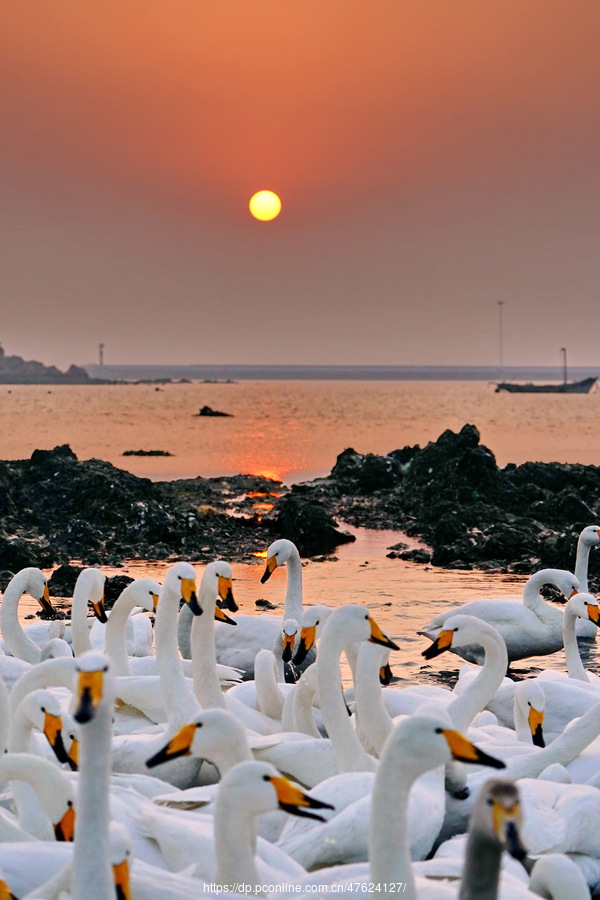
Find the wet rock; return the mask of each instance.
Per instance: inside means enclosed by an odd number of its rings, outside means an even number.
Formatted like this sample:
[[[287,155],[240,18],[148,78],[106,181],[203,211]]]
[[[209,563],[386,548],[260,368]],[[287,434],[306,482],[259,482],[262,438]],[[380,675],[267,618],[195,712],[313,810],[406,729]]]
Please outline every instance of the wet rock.
[[[313,556],[329,553],[341,544],[354,541],[355,537],[338,529],[337,524],[321,505],[292,490],[280,503],[274,527],[278,536],[289,539],[295,543],[301,556]]]
[[[204,405],[199,411],[197,415],[203,417],[203,416],[210,417],[232,417],[232,414],[212,409],[211,407]]]
[[[68,565],[60,565],[52,574],[48,581],[48,586],[51,596],[60,597],[72,597],[76,581],[83,567]]]
[[[106,608],[111,608],[114,604],[114,603],[128,584],[132,583],[134,579],[125,575],[116,575],[106,578],[104,596],[104,603]]]
[[[336,463],[331,473],[331,478],[352,488],[359,493],[367,493],[395,485],[402,476],[402,465],[399,459],[392,456],[380,456],[372,454],[361,455],[351,448],[347,448],[337,458]]]

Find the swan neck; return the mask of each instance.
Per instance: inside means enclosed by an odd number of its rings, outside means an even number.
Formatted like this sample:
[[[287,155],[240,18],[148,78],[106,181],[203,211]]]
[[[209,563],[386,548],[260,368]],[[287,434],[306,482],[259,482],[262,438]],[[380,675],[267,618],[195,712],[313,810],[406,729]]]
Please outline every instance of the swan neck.
[[[256,846],[256,829],[255,818],[230,800],[221,786],[216,803],[214,817],[214,841],[216,864],[216,882],[229,890],[234,890],[235,883],[253,887],[261,884],[255,860]]]
[[[476,829],[472,829],[468,835],[463,872],[459,896],[459,900],[497,900],[501,858],[501,850],[499,844]]]
[[[333,747],[339,772],[362,771],[371,771],[373,767],[371,760],[363,749],[350,722],[342,692],[341,671],[339,659],[345,643],[336,632],[326,628],[322,638],[316,665],[322,716]]]
[[[73,652],[76,657],[91,649],[91,643],[89,634],[88,617],[88,592],[84,585],[80,583],[76,583],[73,594],[71,613],[71,627]]]
[[[405,886],[402,896],[408,900],[417,900],[416,888],[412,869],[408,836],[409,832],[408,813],[409,792],[416,777],[410,775],[390,754],[382,759],[373,789],[369,833],[369,852],[371,880],[375,883],[402,882]]]
[[[278,675],[277,658],[273,652],[263,649],[256,654],[254,669],[256,696],[256,705],[260,712],[269,717],[278,720],[282,718],[284,703],[284,698],[278,686],[279,682]]]
[[[489,701],[493,698],[501,684],[508,668],[508,656],[505,640],[497,633],[481,633],[480,641],[485,653],[484,663],[473,682],[465,689],[463,693],[452,699],[447,708],[449,714],[456,728],[460,731],[466,732],[476,715],[483,710]]]
[[[191,631],[191,650],[194,694],[202,708],[226,708],[226,703],[217,672],[214,632],[214,610],[215,602],[214,595],[201,584],[199,602],[203,611],[200,616],[193,616]],[[233,628],[236,626],[225,626]]]
[[[588,592],[588,575],[589,557],[591,546],[580,539],[579,538],[577,546],[575,569],[574,573],[579,582],[580,588],[580,592]]]
[[[183,672],[179,655],[177,639],[177,618],[179,602],[178,595],[166,586],[161,593],[156,616],[155,625],[156,666],[159,677],[169,725],[175,728],[187,723],[198,710],[198,704]]]
[[[301,623],[303,613],[302,580],[302,564],[299,556],[291,556],[286,563],[286,570],[287,576],[283,618],[292,618]]]
[[[74,658],[63,657],[44,661],[35,666],[25,673],[15,682],[9,697],[10,708],[13,713],[26,696],[33,690],[50,686],[59,686],[72,689],[75,666]]]
[[[127,602],[121,602],[125,595],[121,595],[116,602],[111,611],[105,627],[105,651],[111,657],[114,672],[116,676],[127,676],[132,674],[127,650],[126,633],[126,627],[132,609],[137,605],[134,598]]]
[[[373,645],[364,644],[359,651],[356,670],[355,689],[355,703],[357,726],[356,730],[367,750],[372,747],[378,757],[381,753],[384,744],[392,729],[392,720],[385,707],[383,691],[379,679],[379,668],[381,664],[381,655]]]
[[[566,664],[569,677],[578,680],[589,683],[589,678],[582,662],[577,642],[576,631],[576,627],[578,616],[571,611],[567,605],[564,615],[563,624],[563,640]]]
[[[114,895],[114,886],[110,861],[109,824],[109,784],[111,761],[110,747],[112,731],[112,719],[111,710],[108,703],[103,703],[96,712],[93,719],[81,728],[79,788],[75,839],[72,900],[103,900]]]

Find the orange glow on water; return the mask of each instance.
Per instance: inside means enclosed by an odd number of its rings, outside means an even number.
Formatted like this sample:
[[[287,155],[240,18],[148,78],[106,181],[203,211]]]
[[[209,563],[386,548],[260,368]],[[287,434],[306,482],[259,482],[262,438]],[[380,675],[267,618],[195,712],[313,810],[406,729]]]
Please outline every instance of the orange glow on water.
[[[274,508],[274,504],[270,503],[256,503],[252,505],[254,510],[259,510],[264,512],[272,510]]]
[[[257,551],[251,554],[251,555],[259,559],[266,559],[267,557],[267,551]]]

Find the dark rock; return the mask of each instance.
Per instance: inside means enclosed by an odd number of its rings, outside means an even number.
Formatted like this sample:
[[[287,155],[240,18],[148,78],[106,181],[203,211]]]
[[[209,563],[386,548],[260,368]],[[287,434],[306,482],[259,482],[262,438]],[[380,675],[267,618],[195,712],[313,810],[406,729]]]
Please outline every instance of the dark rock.
[[[159,457],[170,457],[173,455],[169,451],[159,450],[128,450],[123,452],[122,456],[129,456],[152,457],[158,456]]]
[[[132,583],[134,579],[128,576],[122,575],[116,575],[106,578],[104,594],[104,603],[106,608],[111,608],[122,592],[128,584]]]
[[[210,407],[205,405],[199,411],[197,415],[199,416],[216,417],[232,417],[232,414],[220,411],[214,410]]]
[[[399,460],[392,456],[379,456],[372,454],[360,455],[351,448],[347,448],[337,458],[336,463],[331,473],[331,478],[336,481],[351,485],[354,490],[361,493],[367,493],[395,485],[402,476],[402,466]]]
[[[277,609],[276,605],[267,600],[268,599],[260,598],[255,601],[255,607],[262,609]]]
[[[72,597],[76,581],[83,567],[68,565],[60,565],[52,574],[48,581],[49,590],[51,595],[57,597]]]
[[[279,537],[287,538],[295,543],[301,556],[311,556],[329,553],[341,544],[354,541],[355,537],[338,529],[337,524],[319,503],[314,502],[292,491],[280,502],[278,514],[274,526]]]

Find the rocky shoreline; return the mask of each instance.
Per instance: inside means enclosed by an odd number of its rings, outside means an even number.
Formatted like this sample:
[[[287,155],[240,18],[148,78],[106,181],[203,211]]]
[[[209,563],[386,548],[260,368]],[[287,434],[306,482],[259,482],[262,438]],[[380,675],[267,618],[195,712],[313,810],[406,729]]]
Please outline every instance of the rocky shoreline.
[[[118,565],[127,559],[186,559],[203,563],[220,556],[235,562],[248,561],[278,536],[296,541],[303,556],[330,555],[340,543],[354,539],[336,523],[400,530],[425,542],[423,549],[390,548],[389,556],[450,568],[472,568],[528,574],[544,566],[573,568],[577,537],[582,528],[600,520],[600,467],[553,463],[529,463],[498,468],[493,452],[481,444],[476,427],[466,424],[459,433],[448,431],[424,447],[408,446],[380,456],[343,450],[329,476],[287,488],[275,481],[252,475],[153,482],[96,459],[80,461],[67,445],[50,450],[36,450],[28,460],[0,461],[0,569],[15,571],[26,565],[52,566],[71,563]],[[591,586],[599,587],[600,560],[590,558]]]

